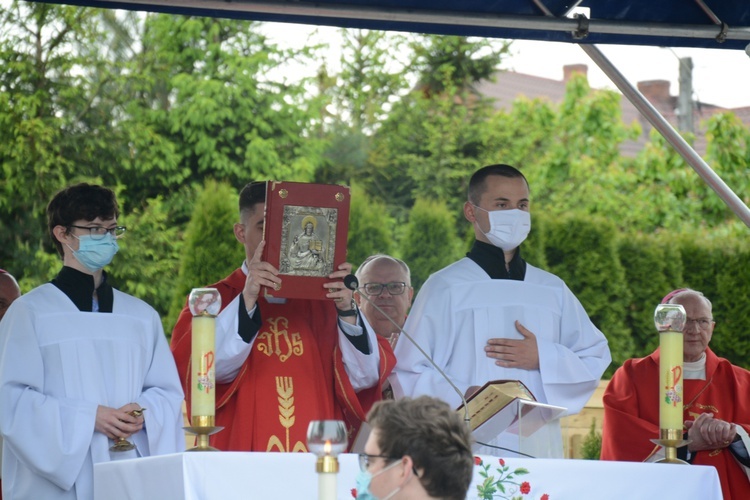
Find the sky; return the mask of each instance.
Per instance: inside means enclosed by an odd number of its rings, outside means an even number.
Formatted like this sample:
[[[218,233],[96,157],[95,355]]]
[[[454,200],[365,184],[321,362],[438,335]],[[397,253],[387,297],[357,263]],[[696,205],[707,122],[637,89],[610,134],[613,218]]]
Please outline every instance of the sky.
[[[694,98],[702,102],[729,108],[750,106],[750,57],[745,51],[708,49],[647,47],[643,46],[598,45],[602,52],[634,86],[640,81],[651,80],[670,80],[672,96],[679,93],[678,79],[679,57],[691,57],[693,64],[693,86]],[[592,87],[616,89],[616,87],[578,45],[565,43],[517,40],[511,46],[512,56],[504,62],[502,68],[532,75],[558,80],[563,78],[563,66],[569,64],[586,64],[588,68],[588,79]],[[295,24],[265,23],[264,32],[274,41],[282,46],[301,47],[310,40],[327,42],[330,47],[326,58],[331,64],[339,59],[337,28]]]

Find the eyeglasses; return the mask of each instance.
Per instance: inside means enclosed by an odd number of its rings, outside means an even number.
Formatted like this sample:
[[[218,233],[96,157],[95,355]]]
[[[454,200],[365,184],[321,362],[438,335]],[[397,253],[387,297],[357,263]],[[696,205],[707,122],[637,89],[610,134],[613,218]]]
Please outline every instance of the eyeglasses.
[[[367,295],[374,296],[378,296],[382,293],[384,288],[387,289],[390,295],[399,295],[403,294],[406,288],[406,282],[390,282],[388,283],[367,283],[359,288],[363,289]]]
[[[713,318],[698,318],[696,319],[687,319],[685,325],[686,328],[696,325],[702,330],[706,330],[710,328],[710,327],[713,322]]]
[[[362,471],[365,472],[370,468],[371,462],[373,458],[383,458],[387,462],[396,460],[400,460],[401,457],[393,457],[381,455],[371,455],[363,453],[360,453],[358,457],[359,459],[359,464]]]
[[[115,239],[119,238],[126,232],[127,228],[124,226],[119,226],[108,228],[103,227],[99,226],[83,226],[71,225],[67,227],[82,229],[83,230],[88,230],[90,235],[93,240],[100,240],[104,238],[106,234],[112,235]]]

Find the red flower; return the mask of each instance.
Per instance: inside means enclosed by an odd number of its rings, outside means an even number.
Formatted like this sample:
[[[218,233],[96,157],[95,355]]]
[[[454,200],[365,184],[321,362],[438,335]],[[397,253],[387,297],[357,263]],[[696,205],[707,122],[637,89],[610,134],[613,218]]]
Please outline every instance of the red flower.
[[[352,488],[350,491],[352,498],[355,498],[356,500],[357,494],[357,490],[356,488]]]
[[[540,498],[540,500],[549,500],[549,495],[545,493],[546,494],[543,494]]]
[[[526,494],[530,493],[531,487],[529,482],[523,482],[520,486],[520,492],[525,495]]]
[[[480,457],[475,455],[474,460],[475,465],[481,465],[482,463],[482,461]]]
[[[499,461],[500,466],[505,466],[505,462],[504,459],[500,458]]]

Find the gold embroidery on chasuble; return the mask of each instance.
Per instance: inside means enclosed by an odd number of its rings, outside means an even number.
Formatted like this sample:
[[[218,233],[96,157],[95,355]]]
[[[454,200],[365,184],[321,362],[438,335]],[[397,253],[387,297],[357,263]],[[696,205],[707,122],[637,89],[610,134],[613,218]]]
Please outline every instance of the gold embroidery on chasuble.
[[[270,436],[266,451],[291,452],[308,452],[304,442],[298,441],[290,448],[290,429],[295,425],[295,416],[293,377],[276,377],[275,380],[278,399],[279,422],[285,430],[284,442],[277,435]]]
[[[688,415],[693,418],[693,420],[697,419],[700,414],[708,412],[713,413],[716,417],[720,411],[713,405],[707,405],[696,403],[691,406],[704,411],[700,412],[690,411],[687,407],[686,410],[688,410]]]
[[[304,353],[304,348],[301,336],[299,332],[289,332],[288,329],[289,322],[287,318],[281,316],[268,319],[268,329],[260,332],[256,340],[257,350],[265,355],[270,357],[275,355],[283,363],[292,356],[302,356]]]

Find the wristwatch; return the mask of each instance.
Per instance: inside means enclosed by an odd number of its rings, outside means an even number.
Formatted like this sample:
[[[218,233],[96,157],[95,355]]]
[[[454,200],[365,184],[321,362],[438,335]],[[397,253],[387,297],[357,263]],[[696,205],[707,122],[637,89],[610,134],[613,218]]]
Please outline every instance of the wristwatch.
[[[351,303],[351,309],[347,310],[343,310],[343,311],[337,308],[336,308],[338,316],[341,317],[347,317],[356,316],[358,312],[356,304],[356,303],[352,298]]]

